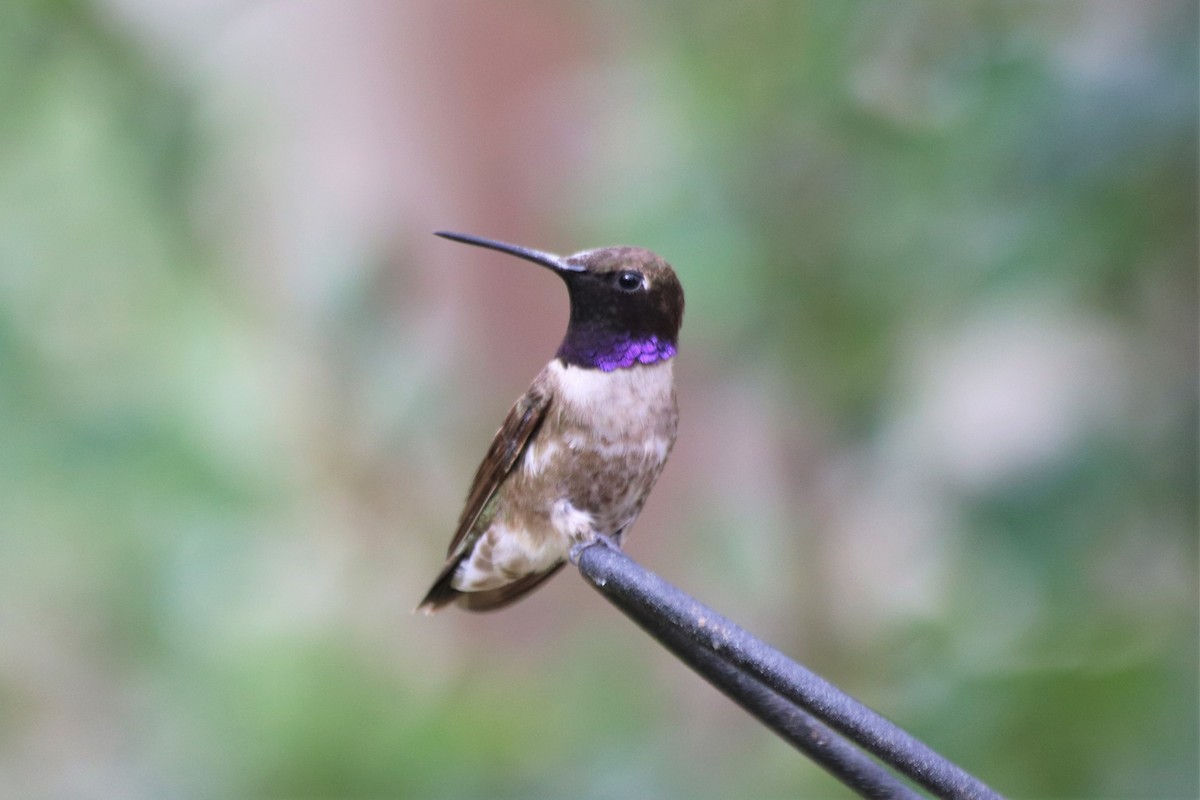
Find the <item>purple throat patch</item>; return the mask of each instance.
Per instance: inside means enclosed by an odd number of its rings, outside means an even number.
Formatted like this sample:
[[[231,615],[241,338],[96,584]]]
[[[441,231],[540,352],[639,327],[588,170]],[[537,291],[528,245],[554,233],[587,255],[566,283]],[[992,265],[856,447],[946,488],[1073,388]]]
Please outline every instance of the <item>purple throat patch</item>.
[[[650,364],[671,358],[676,354],[676,347],[674,343],[666,341],[660,341],[657,336],[651,336],[647,339],[621,339],[613,342],[607,347],[593,354],[593,364],[605,373],[621,368],[627,368],[639,363]]]

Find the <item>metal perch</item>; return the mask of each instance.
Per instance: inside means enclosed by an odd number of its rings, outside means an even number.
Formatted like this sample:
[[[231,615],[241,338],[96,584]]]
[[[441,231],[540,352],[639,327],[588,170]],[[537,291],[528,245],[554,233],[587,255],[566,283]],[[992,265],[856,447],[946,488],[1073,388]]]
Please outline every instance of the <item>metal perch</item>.
[[[581,574],[608,600],[704,678],[858,794],[871,798],[912,798],[921,796],[862,751],[866,750],[936,796],[948,800],[1001,800],[1001,795],[899,727],[716,612],[649,571],[606,541],[599,540],[572,553]]]

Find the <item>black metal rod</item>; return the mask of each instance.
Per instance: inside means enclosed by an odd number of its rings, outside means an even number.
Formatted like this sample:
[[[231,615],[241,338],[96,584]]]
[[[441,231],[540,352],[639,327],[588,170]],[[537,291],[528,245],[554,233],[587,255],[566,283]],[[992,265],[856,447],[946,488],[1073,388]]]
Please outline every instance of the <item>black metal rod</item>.
[[[676,629],[679,647],[705,652],[748,675],[838,731],[938,797],[947,800],[1000,800],[998,793],[902,729],[703,604],[636,563],[625,554],[601,541],[577,551],[576,560],[582,575],[611,602],[636,621],[654,619],[654,630]]]
[[[636,623],[677,657],[729,698],[860,796],[874,800],[922,800],[922,796],[861,750],[819,721],[752,677],[702,647],[697,647],[678,629],[651,614],[644,616],[626,609],[621,609]]]

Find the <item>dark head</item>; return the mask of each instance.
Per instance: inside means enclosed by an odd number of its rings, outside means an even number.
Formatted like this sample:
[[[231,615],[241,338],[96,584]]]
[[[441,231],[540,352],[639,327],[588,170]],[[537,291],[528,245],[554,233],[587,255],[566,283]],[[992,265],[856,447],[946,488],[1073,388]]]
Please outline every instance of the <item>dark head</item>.
[[[675,354],[684,306],[682,288],[672,268],[659,256],[642,248],[623,246],[600,248],[562,257],[518,246],[458,233],[437,232],[442,237],[515,255],[550,269],[566,281],[570,299],[570,318],[567,333],[556,355],[566,363],[606,371],[669,359]]]

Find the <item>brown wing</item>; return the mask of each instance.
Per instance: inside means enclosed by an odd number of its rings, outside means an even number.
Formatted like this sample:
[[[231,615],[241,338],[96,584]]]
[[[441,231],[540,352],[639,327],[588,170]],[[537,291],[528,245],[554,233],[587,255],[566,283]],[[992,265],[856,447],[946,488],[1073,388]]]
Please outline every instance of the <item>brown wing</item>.
[[[454,536],[448,549],[448,556],[452,555],[473,529],[477,520],[501,483],[510,472],[541,423],[550,404],[550,395],[538,379],[531,387],[513,406],[497,433],[475,476]]]
[[[515,465],[532,437],[540,426],[550,406],[550,396],[540,375],[532,386],[513,406],[497,433],[475,476],[454,536],[448,549],[448,561],[418,609],[433,610],[454,600],[460,594],[450,586],[450,580],[461,559],[469,554],[476,538],[487,525],[480,525],[480,518],[497,489]]]

